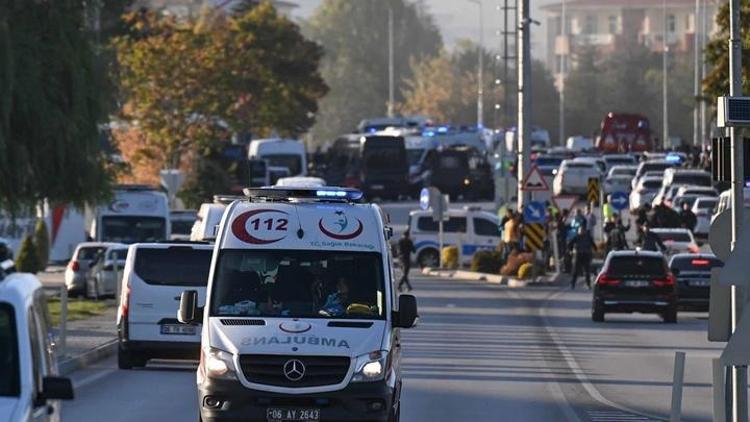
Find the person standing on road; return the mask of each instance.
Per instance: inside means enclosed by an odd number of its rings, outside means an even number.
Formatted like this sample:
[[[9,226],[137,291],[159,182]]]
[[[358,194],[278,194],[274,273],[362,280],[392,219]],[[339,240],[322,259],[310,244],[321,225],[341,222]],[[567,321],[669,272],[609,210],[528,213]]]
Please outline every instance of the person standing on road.
[[[402,266],[403,274],[398,286],[398,290],[401,291],[404,284],[405,284],[409,291],[413,289],[408,279],[411,265],[411,254],[416,251],[414,244],[410,238],[410,234],[408,230],[403,233],[402,237],[398,243],[398,250],[399,256]]]
[[[688,203],[682,203],[682,209],[680,215],[682,227],[686,228],[692,232],[697,224],[697,217],[692,211]]]
[[[596,214],[594,213],[591,204],[586,205],[586,211],[584,216],[586,223],[586,230],[593,235],[593,231],[596,226],[597,222]]]
[[[615,212],[613,207],[611,203],[612,201],[612,196],[611,194],[606,196],[606,198],[604,203],[602,207],[602,211],[604,219],[605,222],[610,220],[614,221],[615,216]]]
[[[590,232],[583,227],[579,227],[577,234],[568,245],[574,254],[574,267],[571,282],[571,290],[575,288],[576,282],[579,274],[583,273],[585,276],[585,281],[588,288],[591,289],[591,265],[593,257],[594,241]]]
[[[657,251],[666,252],[667,249],[663,242],[659,236],[651,231],[649,223],[642,225],[643,235],[642,249],[649,251]]]
[[[504,245],[503,258],[505,262],[512,251],[520,248],[520,216],[515,213],[511,210],[509,210],[509,217],[503,226],[503,241]]]

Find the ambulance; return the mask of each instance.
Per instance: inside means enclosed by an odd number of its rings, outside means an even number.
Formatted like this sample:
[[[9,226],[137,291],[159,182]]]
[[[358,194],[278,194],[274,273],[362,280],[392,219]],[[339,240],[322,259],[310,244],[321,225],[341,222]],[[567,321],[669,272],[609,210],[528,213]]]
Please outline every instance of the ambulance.
[[[198,403],[201,421],[249,420],[274,422],[301,421],[398,421],[400,413],[401,383],[401,328],[412,328],[418,319],[415,296],[397,294],[388,240],[392,234],[381,209],[375,204],[360,203],[363,195],[359,190],[338,188],[271,188],[245,189],[246,199],[235,201],[227,207],[218,230],[209,277],[205,304],[199,304],[197,291],[187,290],[181,294],[178,320],[185,324],[203,323],[200,363],[197,372]]]

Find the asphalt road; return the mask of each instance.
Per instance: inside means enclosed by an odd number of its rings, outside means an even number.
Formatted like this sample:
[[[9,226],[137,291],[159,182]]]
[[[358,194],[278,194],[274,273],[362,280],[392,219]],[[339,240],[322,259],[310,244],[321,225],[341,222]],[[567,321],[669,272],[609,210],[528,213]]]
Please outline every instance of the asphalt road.
[[[419,327],[406,331],[404,343],[404,366],[403,421],[537,421],[541,420],[596,421],[651,420],[668,417],[674,352],[678,350],[687,352],[683,421],[711,420],[710,359],[719,355],[719,346],[706,342],[706,322],[702,314],[681,314],[677,325],[663,324],[657,316],[641,315],[608,316],[605,324],[592,323],[589,317],[590,291],[570,291],[555,287],[533,287],[513,289],[476,282],[415,277],[421,319]],[[64,405],[64,420],[69,421],[114,421],[196,421],[195,364],[186,363],[156,363],[143,370],[118,371],[114,358],[73,374],[77,399]]]

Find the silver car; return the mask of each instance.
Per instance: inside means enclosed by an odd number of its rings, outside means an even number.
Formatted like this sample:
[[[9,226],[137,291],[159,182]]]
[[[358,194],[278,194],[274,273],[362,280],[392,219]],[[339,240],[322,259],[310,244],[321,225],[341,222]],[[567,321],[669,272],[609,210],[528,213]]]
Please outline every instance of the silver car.
[[[114,297],[118,286],[118,279],[122,278],[123,271],[128,251],[128,247],[124,245],[113,245],[99,252],[90,269],[86,277],[86,297],[99,300],[98,299],[104,297]]]
[[[92,264],[99,253],[111,246],[122,244],[107,242],[86,242],[78,244],[66,268],[64,276],[65,284],[70,295],[82,295],[86,293],[86,278]]]

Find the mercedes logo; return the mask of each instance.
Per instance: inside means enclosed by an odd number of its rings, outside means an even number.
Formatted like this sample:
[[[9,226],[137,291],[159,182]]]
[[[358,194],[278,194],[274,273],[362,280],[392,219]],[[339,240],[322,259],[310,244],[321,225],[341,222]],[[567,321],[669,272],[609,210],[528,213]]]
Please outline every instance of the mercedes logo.
[[[295,382],[301,380],[304,375],[306,370],[304,364],[300,360],[296,359],[290,359],[284,364],[283,368],[283,372],[286,378],[291,381]]]

